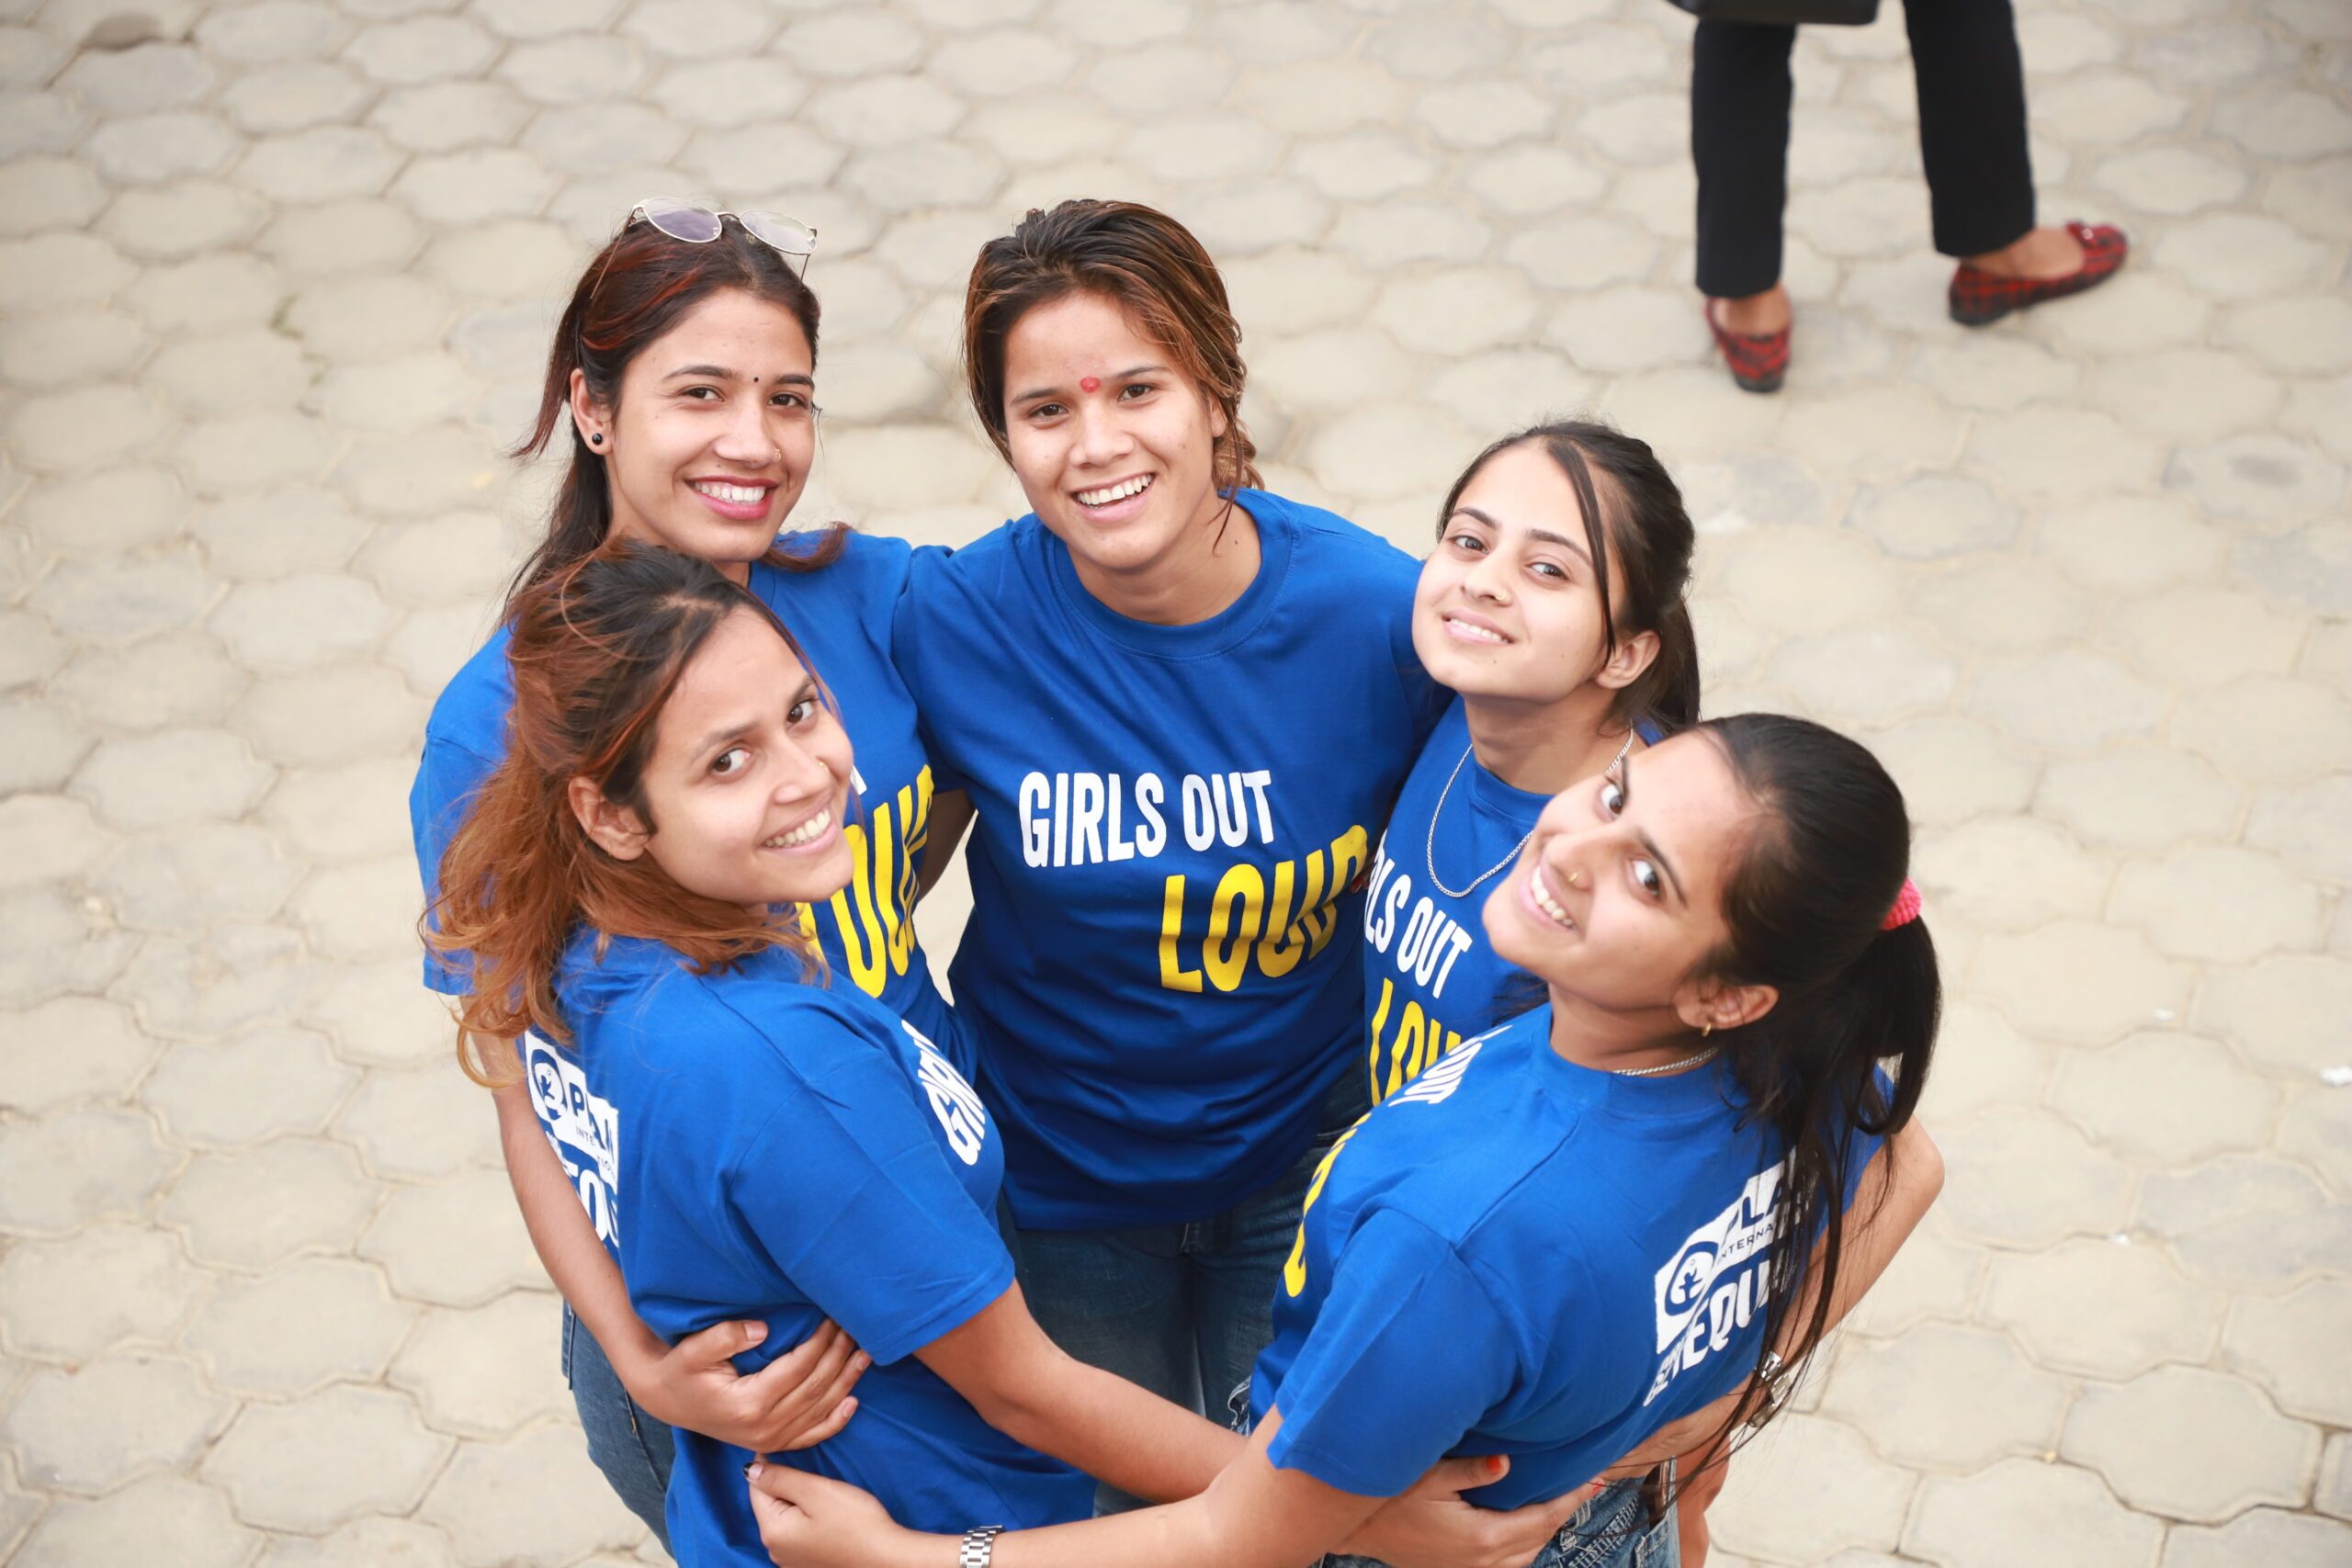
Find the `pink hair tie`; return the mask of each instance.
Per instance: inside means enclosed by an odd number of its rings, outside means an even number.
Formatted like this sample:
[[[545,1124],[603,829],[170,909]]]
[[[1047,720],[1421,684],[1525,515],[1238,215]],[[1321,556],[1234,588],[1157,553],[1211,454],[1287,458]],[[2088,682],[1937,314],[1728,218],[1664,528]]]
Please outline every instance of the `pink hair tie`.
[[[1921,896],[1915,882],[1906,878],[1896,898],[1882,924],[1882,931],[1892,931],[1910,922],[1918,917],[1921,908]]]

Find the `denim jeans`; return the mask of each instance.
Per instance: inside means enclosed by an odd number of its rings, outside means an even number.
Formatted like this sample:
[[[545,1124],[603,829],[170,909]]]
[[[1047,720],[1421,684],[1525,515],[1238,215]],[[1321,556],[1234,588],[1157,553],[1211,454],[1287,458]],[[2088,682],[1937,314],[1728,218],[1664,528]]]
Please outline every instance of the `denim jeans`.
[[[1609,1486],[1574,1515],[1531,1562],[1527,1568],[1679,1568],[1675,1509],[1670,1504],[1654,1519],[1645,1482],[1622,1480]],[[1377,1560],[1352,1554],[1329,1554],[1322,1561],[1322,1568],[1385,1568]]]
[[[1247,1382],[1257,1356],[1270,1340],[1272,1296],[1297,1233],[1305,1195],[1317,1166],[1363,1108],[1362,1074],[1348,1074],[1327,1103],[1320,1134],[1293,1169],[1272,1186],[1220,1213],[1189,1223],[1094,1231],[1020,1231],[1016,1254],[1024,1296],[1037,1322],[1066,1352],[1199,1413],[1224,1412],[1234,1391]],[[1113,1514],[1147,1505],[1107,1483],[1097,1488],[1097,1511]]]
[[[667,1551],[669,1542],[665,1514],[666,1487],[673,1461],[674,1438],[672,1429],[648,1414],[631,1399],[600,1345],[566,1304],[562,1321],[562,1362],[593,1462],[622,1502],[646,1525]]]

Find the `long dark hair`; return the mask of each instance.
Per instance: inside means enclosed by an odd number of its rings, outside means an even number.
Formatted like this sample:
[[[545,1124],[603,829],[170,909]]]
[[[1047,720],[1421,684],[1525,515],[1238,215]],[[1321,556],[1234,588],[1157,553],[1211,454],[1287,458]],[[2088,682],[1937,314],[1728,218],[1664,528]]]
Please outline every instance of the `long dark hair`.
[[[969,396],[981,426],[1002,457],[1011,459],[1004,404],[1005,342],[1016,323],[1032,310],[1072,294],[1095,292],[1117,302],[1146,337],[1160,345],[1222,412],[1229,427],[1212,454],[1215,488],[1228,500],[1236,487],[1260,485],[1255,448],[1239,414],[1247,371],[1240,352],[1240,331],[1215,262],[1194,235],[1175,219],[1147,205],[1123,201],[1069,199],[1047,210],[1031,209],[1012,233],[985,243],[972,268],[966,297],[964,360]]]
[[[1577,497],[1599,583],[1607,652],[1613,655],[1621,637],[1654,631],[1659,641],[1658,654],[1642,674],[1616,693],[1609,715],[1621,728],[1647,718],[1670,733],[1697,722],[1702,687],[1696,641],[1686,602],[1695,532],[1679,488],[1647,443],[1596,422],[1570,420],[1535,425],[1504,436],[1482,451],[1456,479],[1437,516],[1441,537],[1464,491],[1489,460],[1522,444],[1540,446],[1560,468]],[[1625,604],[1613,603],[1608,570],[1612,554],[1625,586]]]
[[[1714,1035],[1751,1117],[1770,1127],[1787,1152],[1787,1172],[1779,1190],[1765,1306],[1764,1352],[1775,1348],[1795,1306],[1815,1237],[1822,1247],[1821,1276],[1789,1357],[1792,1373],[1819,1347],[1845,1248],[1844,1178],[1859,1137],[1892,1135],[1910,1120],[1926,1080],[1940,1014],[1940,986],[1934,945],[1923,919],[1883,927],[1906,879],[1911,829],[1900,788],[1862,745],[1806,719],[1748,713],[1708,721],[1696,728],[1721,749],[1744,795],[1757,807],[1753,829],[1722,896],[1727,939],[1702,964],[1702,975],[1733,984],[1777,987],[1778,1003],[1753,1022]],[[1756,1411],[1766,1395],[1756,1379],[1728,1432]],[[1877,1079],[1883,1063],[1894,1083],[1889,1094]]]
[[[588,445],[570,415],[571,372],[581,371],[593,401],[616,407],[622,378],[635,358],[703,301],[724,290],[738,290],[789,311],[807,337],[813,362],[818,350],[820,310],[816,297],[778,251],[751,235],[729,217],[715,240],[701,244],[676,240],[647,222],[628,220],[584,267],[556,329],[534,426],[509,454],[518,459],[533,459],[548,446],[560,426],[570,432],[570,460],[555,498],[546,536],[518,570],[507,592],[510,607],[519,592],[594,551],[609,536],[614,508],[603,453]],[[814,548],[771,549],[768,563],[788,571],[816,570],[837,558],[846,542],[846,531],[835,525]]]
[[[704,560],[636,541],[620,539],[554,570],[520,591],[509,614],[514,694],[510,747],[443,855],[438,898],[419,931],[430,949],[470,962],[473,984],[459,1006],[458,1063],[470,1077],[492,1087],[507,1080],[475,1059],[468,1037],[511,1039],[530,1029],[559,1042],[570,1038],[554,999],[555,974],[574,931],[583,924],[608,934],[650,937],[671,945],[707,972],[768,947],[786,947],[813,970],[822,960],[795,922],[684,890],[648,855],[626,862],[609,856],[581,829],[567,800],[570,780],[584,776],[653,829],[643,777],[660,713],[695,654],[730,615],[748,611],[767,623],[815,675],[796,639],[763,601]]]

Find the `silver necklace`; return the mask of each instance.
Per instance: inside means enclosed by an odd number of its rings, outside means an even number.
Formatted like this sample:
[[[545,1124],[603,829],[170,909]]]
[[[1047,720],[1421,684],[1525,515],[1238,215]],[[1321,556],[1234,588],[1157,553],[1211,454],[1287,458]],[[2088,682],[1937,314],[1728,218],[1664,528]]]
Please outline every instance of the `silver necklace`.
[[[1434,833],[1453,784],[1475,750],[1475,740],[1464,750],[1449,777],[1432,811],[1425,844],[1425,865],[1431,884],[1449,898],[1465,897],[1482,884],[1512,863],[1532,837],[1532,828],[1512,847],[1502,859],[1459,889],[1447,886],[1434,869]],[[1622,763],[1629,752],[1634,734],[1630,730],[1609,767],[1612,770]]]
[[[1720,1048],[1713,1046],[1679,1060],[1646,1068],[1634,1069],[1609,1069],[1615,1076],[1646,1077],[1664,1075],[1702,1064],[1715,1055]]]

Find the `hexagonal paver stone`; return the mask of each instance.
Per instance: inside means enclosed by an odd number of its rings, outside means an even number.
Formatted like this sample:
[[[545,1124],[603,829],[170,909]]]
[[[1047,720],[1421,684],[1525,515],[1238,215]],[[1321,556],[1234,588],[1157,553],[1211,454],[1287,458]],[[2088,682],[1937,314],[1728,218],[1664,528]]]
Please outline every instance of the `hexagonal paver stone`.
[[[2352,1520],[2352,1435],[2337,1433],[2328,1438],[2324,1454],[2320,1475],[2315,1490],[2313,1506],[2320,1511],[2336,1518]]]
[[[352,1521],[322,1539],[276,1537],[254,1568],[458,1568],[453,1547],[442,1531],[407,1519],[365,1518]]]
[[[285,1133],[318,1133],[359,1079],[358,1071],[334,1059],[323,1037],[293,1029],[267,1029],[225,1043],[187,1043],[173,1046],[144,1088],[141,1097],[180,1141],[201,1146],[235,1146]]]
[[[347,1247],[362,1230],[378,1196],[347,1147],[319,1140],[286,1137],[247,1153],[198,1156],[162,1203],[160,1217],[186,1233],[191,1251],[198,1257],[245,1268],[263,1268],[304,1250]]]
[[[558,1568],[598,1549],[624,1549],[639,1539],[643,1529],[593,1471],[576,1428],[544,1426],[502,1444],[464,1441],[427,1497],[417,1517],[446,1530],[456,1545],[458,1561],[471,1568],[508,1564]]]
[[[2177,1528],[2168,1539],[2160,1568],[2239,1568],[2259,1563],[2265,1568],[2332,1568],[2352,1560],[2352,1526],[2268,1508],[2255,1509],[2222,1526]]]
[[[2223,1337],[2224,1359],[2232,1366],[2263,1382],[2284,1411],[2341,1427],[2352,1424],[2352,1281],[2324,1278],[2281,1298],[2251,1297],[2238,1302]]]
[[[2352,881],[2352,844],[2339,829],[2342,822],[2352,819],[2352,780],[2339,776],[2257,794],[2245,837],[2249,844],[2275,852],[2299,872],[2325,877],[2339,883]]]
[[[50,682],[48,690],[85,719],[103,728],[142,732],[167,727],[198,728],[217,725],[250,678],[230,661],[219,642],[199,632],[170,633],[121,649],[85,646]]]
[[[2154,729],[2165,710],[2165,694],[2117,661],[2088,649],[2068,647],[2024,659],[1986,664],[1967,701],[1970,711],[2015,737],[2062,752],[2081,752]]]
[[[2211,1041],[2177,1033],[2147,1032],[2101,1051],[2072,1051],[2062,1057],[2049,1103],[2108,1145],[2177,1168],[2192,1165],[2216,1154],[2261,1146],[2269,1134],[2278,1100],[2276,1089],[2241,1066],[2226,1048]]]
[[[241,583],[232,589],[212,618],[212,628],[244,662],[262,667],[291,670],[368,650],[390,622],[390,614],[368,584],[342,576],[307,575],[269,582]]]
[[[449,1001],[423,987],[415,956],[337,966],[320,994],[308,1007],[300,1021],[327,1032],[343,1058],[366,1065],[447,1067],[453,1063],[457,1032]]]
[[[416,921],[423,905],[413,856],[402,856],[318,869],[288,902],[288,916],[309,934],[316,952],[333,958],[364,958],[419,953]]]
[[[2098,1470],[2128,1505],[2148,1511],[2190,1521],[2219,1522],[2256,1503],[2301,1504],[2321,1451],[2317,1430],[2279,1416],[2253,1386],[2239,1379],[2199,1369],[2173,1366],[2159,1369],[2121,1385],[2090,1384],[2068,1416],[2059,1449],[2064,1459]]]
[[[371,1069],[334,1122],[333,1134],[355,1145],[370,1172],[413,1179],[431,1180],[452,1176],[471,1166],[497,1166],[502,1160],[495,1114],[489,1095],[444,1062],[415,1070]]]
[[[2018,1032],[1996,1012],[1973,1002],[1957,1001],[1949,1005],[1941,1022],[1936,1060],[1923,1096],[1922,1110],[1935,1127],[1955,1126],[1986,1109],[2030,1107],[2041,1100],[2051,1072],[2052,1051]]]
[[[2352,1011],[2352,964],[2333,957],[2278,954],[2250,965],[2211,974],[2200,989],[2193,1020],[2199,1028],[2230,1037],[2251,1059],[2284,1069],[2317,1074],[2352,1059],[2340,1024]]]
[[[2352,710],[2324,686],[2292,678],[2257,675],[2240,678],[2224,687],[2183,697],[2170,727],[2175,740],[2205,756],[2231,775],[2257,782],[2294,783],[2352,767]]]
[[[15,1568],[88,1568],[92,1565],[141,1562],[155,1559],[160,1543],[166,1543],[175,1568],[238,1568],[250,1561],[263,1537],[237,1522],[219,1491],[178,1476],[154,1476],[94,1502],[61,1499],[40,1517],[11,1562]]]
[[[1961,1481],[1934,1475],[1923,1483],[1918,1506],[1901,1543],[1905,1553],[1951,1568],[2007,1568],[2028,1562],[2064,1562],[2071,1568],[2144,1568],[2154,1558],[2164,1526],[2121,1506],[2094,1474],[2074,1467],[2013,1458]]]
[[[128,1010],[88,997],[61,997],[25,1010],[0,1013],[0,1107],[35,1114],[82,1098],[110,1100],[123,1098],[155,1058],[161,1046],[141,1033]]]
[[[2035,1360],[2050,1368],[2109,1379],[2127,1378],[2166,1361],[2201,1361],[2211,1354],[2227,1303],[2222,1292],[2185,1279],[2159,1248],[2123,1241],[2083,1238],[2064,1242],[2043,1253],[1996,1255],[1981,1317],[2009,1329]]]
[[[144,931],[186,932],[199,931],[217,920],[262,920],[275,913],[300,876],[300,868],[282,860],[266,831],[240,824],[206,823],[164,839],[145,838],[123,846],[90,881],[93,887],[124,926]]]
[[[2164,1238],[2191,1273],[2227,1284],[2273,1290],[2291,1282],[2306,1271],[2352,1255],[2352,1212],[2331,1201],[2320,1184],[2301,1167],[2251,1156],[2233,1156],[2188,1172],[2154,1171],[2143,1181],[2134,1224]]]
[[[0,1230],[56,1234],[107,1217],[137,1218],[150,1196],[178,1162],[175,1155],[160,1146],[148,1118],[127,1111],[96,1107],[62,1111],[45,1121],[0,1123]]]
[[[1778,1562],[1817,1562],[1846,1547],[1893,1550],[1915,1484],[1914,1477],[1876,1458],[1850,1427],[1836,1421],[1801,1414],[1783,1414],[1760,1437],[1742,1446],[1722,1497],[1708,1517],[1721,1544],[1734,1551]]]
[[[408,1299],[445,1305],[475,1306],[514,1288],[544,1288],[546,1277],[536,1258],[503,1171],[473,1170],[438,1187],[396,1186],[356,1250],[384,1265],[397,1292]]]
[[[1913,860],[1913,874],[1927,896],[1964,920],[1997,929],[2027,930],[2061,916],[2096,916],[2106,893],[2109,866],[2077,849],[2064,832],[2026,817],[1986,818],[1924,836]]]
[[[161,1341],[168,1338],[203,1287],[205,1276],[186,1262],[172,1236],[159,1231],[122,1225],[97,1225],[55,1239],[20,1241],[0,1261],[0,1334],[13,1350],[76,1362],[87,1361],[123,1339]]]
[[[2324,1088],[2292,1095],[2280,1122],[2275,1147],[2278,1152],[2301,1160],[2318,1172],[2340,1194],[2352,1194],[2352,1095]]]
[[[183,629],[198,622],[220,588],[195,551],[183,547],[123,558],[101,558],[67,562],[38,586],[29,602],[57,630],[69,637],[100,643],[123,644],[159,631]]]
[[[413,752],[420,746],[428,704],[411,692],[397,673],[381,664],[355,662],[322,666],[256,682],[233,710],[229,722],[271,761],[296,765],[312,765],[389,752]]]
[[[2278,950],[2311,950],[2320,946],[2320,908],[2318,889],[2272,858],[2233,848],[2202,847],[2187,851],[2160,864],[2140,863],[2125,867],[2118,878],[2111,913],[2116,919],[2144,929],[2161,951],[2217,963],[2245,963]]]
[[[1825,1393],[1820,1412],[1872,1435],[1876,1447],[1898,1462],[1923,1468],[1973,1472],[2007,1452],[2046,1453],[2059,1429],[2068,1394],[2065,1381],[2031,1366],[2005,1337],[1980,1329],[1946,1324],[1925,1324],[1893,1340],[1848,1339]]]
[[[259,800],[270,779],[270,769],[254,760],[242,739],[226,730],[190,728],[103,741],[74,778],[73,792],[92,801],[102,817],[129,829],[178,828],[204,820],[235,820]]]
[[[1878,1338],[1894,1338],[1922,1321],[1966,1317],[1985,1271],[1987,1255],[1984,1249],[1951,1239],[1931,1213],[1929,1221],[1916,1230],[1846,1322],[1855,1334]]]
[[[12,942],[0,949],[0,1008],[25,1008],[75,991],[103,991],[131,959],[135,939],[104,920],[104,911],[78,899],[70,900],[55,884],[47,884],[0,893],[0,928],[8,931]]]
[[[372,1382],[379,1378],[415,1317],[414,1310],[391,1299],[379,1270],[345,1258],[308,1258],[256,1280],[225,1279],[196,1316],[183,1338],[185,1348],[205,1356],[216,1379],[225,1387],[270,1398],[302,1393],[334,1381]]]
[[[41,1368],[28,1378],[0,1429],[0,1435],[17,1448],[26,1482],[89,1495],[108,1491],[144,1471],[175,1469],[186,1464],[226,1421],[232,1404],[205,1387],[195,1370],[183,1361],[124,1355],[93,1361],[72,1371]]]
[[[2244,794],[2202,758],[2189,752],[2146,746],[2125,746],[2095,758],[2055,760],[2048,766],[2033,806],[2037,813],[2062,820],[2085,842],[2143,850],[2169,850],[2197,839],[2227,837],[2239,819]]]
[[[405,801],[414,770],[405,757],[389,757],[319,768],[290,770],[284,773],[261,809],[261,817],[278,836],[287,852],[311,861],[331,863],[383,858],[413,843],[405,816]]]
[[[2162,1015],[2176,1016],[2187,1000],[2188,976],[2178,966],[2156,956],[2136,934],[2081,920],[2060,920],[2030,932],[1988,936],[1976,959],[1973,977],[1977,992],[2027,1029],[2089,1042],[2106,1041]]]
[[[485,1306],[465,1311],[430,1309],[390,1368],[388,1381],[413,1395],[432,1426],[459,1436],[500,1437],[542,1416],[566,1418],[571,1409],[571,1394],[563,1378],[558,1337],[561,1321],[560,1298],[546,1292],[516,1291]]]
[[[2008,1246],[2046,1247],[2075,1235],[2109,1233],[2120,1227],[2128,1212],[2132,1180],[2130,1170],[2049,1112],[2031,1109],[1997,1109],[1940,1138],[1949,1173],[1939,1208],[1961,1235]]]
[[[241,1517],[269,1528],[317,1534],[362,1514],[407,1514],[449,1452],[449,1440],[424,1431],[410,1401],[388,1391],[338,1385],[285,1405],[250,1404],[204,1461],[198,1475],[229,1494]]]
[[[218,927],[200,939],[150,938],[109,992],[113,998],[133,1006],[158,1033],[179,1037],[217,1035],[281,1016],[306,1004],[322,983],[321,967],[305,957],[296,934],[273,926],[233,924]]]

